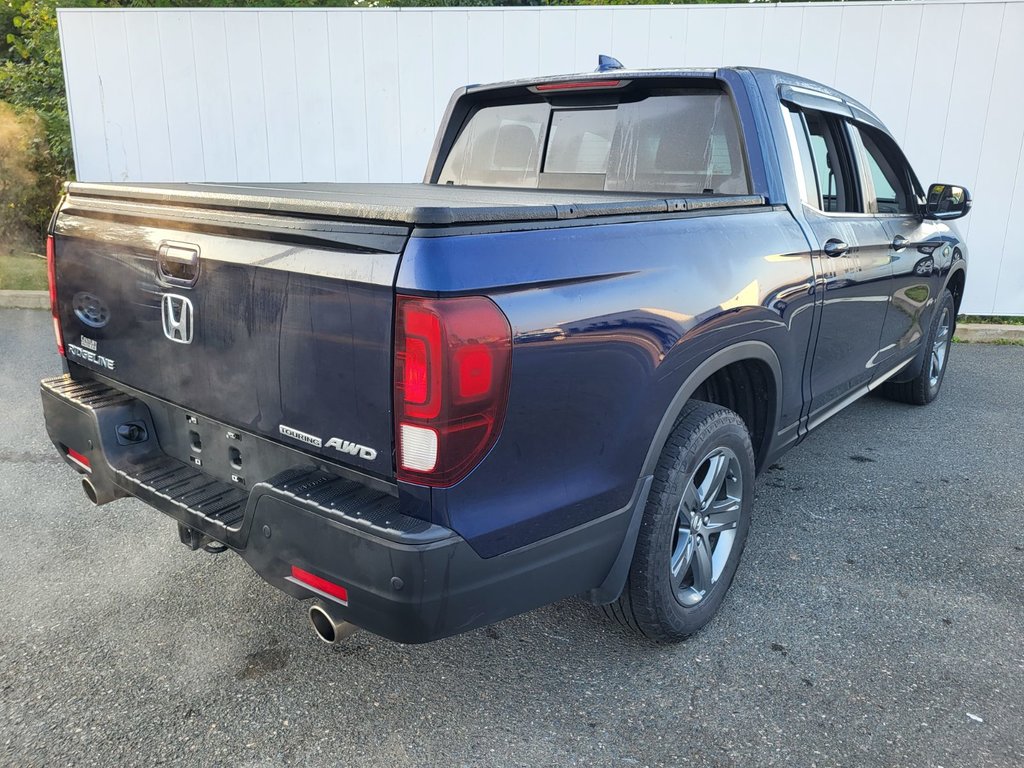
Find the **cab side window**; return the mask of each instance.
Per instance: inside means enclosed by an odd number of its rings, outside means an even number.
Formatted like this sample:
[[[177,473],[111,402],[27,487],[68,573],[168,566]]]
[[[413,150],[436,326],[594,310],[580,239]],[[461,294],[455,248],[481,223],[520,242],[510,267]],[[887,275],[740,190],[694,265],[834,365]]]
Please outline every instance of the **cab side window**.
[[[909,214],[917,212],[918,207],[914,189],[913,176],[901,153],[889,137],[863,126],[851,124],[850,128],[858,147],[858,153],[862,171],[861,178],[865,188],[865,198],[869,213],[894,214]]]
[[[815,166],[811,151],[803,115],[797,110],[790,108],[787,112],[791,134],[793,138],[798,169],[801,195],[804,202],[819,210],[822,210],[821,196],[815,171]]]
[[[795,136],[808,204],[828,213],[852,213],[861,212],[860,196],[853,168],[851,154],[839,120],[829,115],[811,110],[802,110],[790,107],[790,118]]]

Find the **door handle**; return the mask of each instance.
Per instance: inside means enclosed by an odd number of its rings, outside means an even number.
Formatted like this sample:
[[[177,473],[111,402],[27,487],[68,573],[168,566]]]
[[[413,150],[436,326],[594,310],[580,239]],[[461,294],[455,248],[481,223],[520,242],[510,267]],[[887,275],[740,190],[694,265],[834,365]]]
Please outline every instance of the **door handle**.
[[[198,246],[190,244],[166,241],[160,244],[158,255],[158,269],[160,277],[166,282],[171,284],[190,288],[195,284],[198,277],[200,264],[200,254]]]
[[[842,256],[850,250],[849,246],[842,240],[835,238],[831,238],[824,243],[823,248],[825,255],[831,258]]]
[[[896,235],[893,239],[890,245],[891,249],[898,252],[906,248],[911,243],[908,239],[901,235]]]

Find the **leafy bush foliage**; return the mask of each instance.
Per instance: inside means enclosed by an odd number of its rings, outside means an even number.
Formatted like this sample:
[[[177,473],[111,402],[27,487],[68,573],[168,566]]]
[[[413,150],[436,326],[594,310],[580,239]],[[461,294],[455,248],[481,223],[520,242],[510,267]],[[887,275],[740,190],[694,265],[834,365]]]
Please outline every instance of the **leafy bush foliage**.
[[[34,242],[44,230],[59,189],[59,178],[53,175],[51,161],[46,141],[43,121],[30,110],[17,110],[0,101],[0,242],[8,245]]]

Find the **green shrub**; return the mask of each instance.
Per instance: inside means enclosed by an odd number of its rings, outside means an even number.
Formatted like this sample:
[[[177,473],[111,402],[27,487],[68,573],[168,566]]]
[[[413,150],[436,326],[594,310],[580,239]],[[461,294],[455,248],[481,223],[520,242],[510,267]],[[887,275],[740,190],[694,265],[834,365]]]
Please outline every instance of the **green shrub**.
[[[50,175],[50,160],[43,122],[30,110],[17,110],[0,101],[0,243],[16,244],[41,238],[59,192],[59,180]]]

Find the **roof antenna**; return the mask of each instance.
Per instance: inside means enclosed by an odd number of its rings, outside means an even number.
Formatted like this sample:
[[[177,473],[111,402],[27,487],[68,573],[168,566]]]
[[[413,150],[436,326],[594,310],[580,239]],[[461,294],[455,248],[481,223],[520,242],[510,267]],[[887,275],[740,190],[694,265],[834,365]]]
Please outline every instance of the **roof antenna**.
[[[599,54],[598,59],[598,65],[597,72],[604,72],[614,70],[624,69],[624,65],[620,61],[613,57],[603,54]]]

